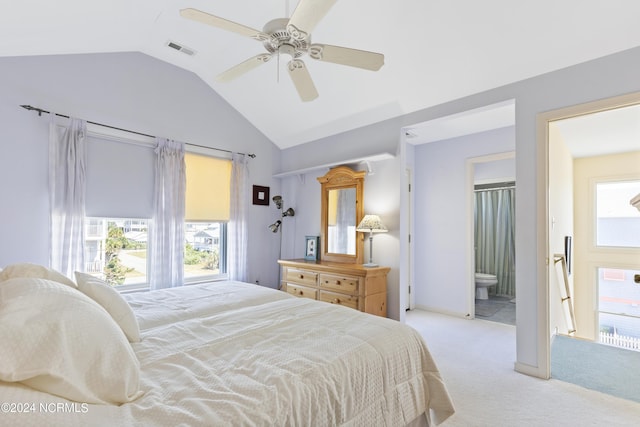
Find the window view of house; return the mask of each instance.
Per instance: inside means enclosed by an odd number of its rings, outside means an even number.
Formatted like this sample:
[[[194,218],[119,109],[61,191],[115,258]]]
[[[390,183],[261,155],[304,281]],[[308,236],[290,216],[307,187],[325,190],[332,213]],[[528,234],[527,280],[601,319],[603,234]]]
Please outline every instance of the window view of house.
[[[640,275],[640,271],[605,268],[600,268],[598,273],[599,277],[598,285],[599,289],[599,320],[600,342],[633,350],[640,351],[640,284],[634,282],[634,277]]]
[[[85,272],[100,277],[114,286],[139,284],[146,283],[147,259],[147,245],[148,219],[93,218],[85,218]]]
[[[600,342],[619,347],[640,351],[640,285],[633,280],[640,272],[628,269],[604,267],[598,268],[598,313],[600,336]],[[640,247],[640,212],[630,204],[630,200],[640,192],[640,180],[596,183],[596,208],[597,212],[596,237],[596,245],[600,247],[618,248],[627,251]]]
[[[148,259],[147,254],[148,220],[144,219],[96,218],[86,218],[85,223],[85,272],[96,276],[115,286],[130,285],[142,285],[148,283],[147,276]],[[226,239],[226,223],[218,222],[214,223],[185,223],[184,281],[209,278],[226,273],[225,263],[226,256],[224,243]]]
[[[192,279],[202,278],[206,276],[219,275],[226,272],[225,263],[226,256],[224,243],[226,240],[226,223],[219,222],[213,223],[192,223],[185,223],[185,237],[184,276],[186,281]]]

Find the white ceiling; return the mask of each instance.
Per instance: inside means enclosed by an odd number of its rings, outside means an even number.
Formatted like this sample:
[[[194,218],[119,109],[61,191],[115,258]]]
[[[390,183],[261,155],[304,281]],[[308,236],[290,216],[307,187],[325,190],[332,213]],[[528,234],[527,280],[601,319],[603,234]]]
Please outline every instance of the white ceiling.
[[[561,136],[574,158],[596,156],[606,154],[622,153],[640,150],[640,105],[628,106],[556,121],[551,124],[558,126]]]
[[[395,117],[465,96],[640,45],[637,18],[640,14],[640,2],[628,0],[542,0],[525,2],[509,0],[398,0],[338,0],[313,32],[311,41],[384,53],[386,63],[379,72],[373,72],[304,58],[320,96],[316,101],[301,103],[282,64],[274,60],[229,83],[218,83],[213,79],[221,72],[263,51],[262,45],[257,41],[182,18],[178,11],[189,6],[259,30],[271,19],[284,16],[287,0],[256,0],[234,1],[206,0],[103,0],[22,0],[0,3],[0,56],[38,55],[130,51],[138,51],[194,72],[278,146],[285,148]],[[170,40],[196,51],[193,57],[165,46]],[[293,11],[298,1],[291,0],[288,9]]]

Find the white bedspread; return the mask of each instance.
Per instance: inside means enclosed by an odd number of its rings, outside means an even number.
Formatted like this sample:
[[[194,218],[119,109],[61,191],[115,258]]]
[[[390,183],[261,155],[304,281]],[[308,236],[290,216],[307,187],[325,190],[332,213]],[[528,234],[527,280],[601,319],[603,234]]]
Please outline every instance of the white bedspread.
[[[0,413],[0,425],[214,426],[235,425],[258,426],[403,426],[426,412],[435,425],[453,414],[453,406],[437,369],[420,335],[411,328],[392,320],[364,314],[351,309],[291,296],[283,292],[238,282],[217,282],[209,284],[127,295],[140,324],[141,342],[132,344],[141,365],[141,388],[145,395],[132,402],[120,406],[92,405],[71,407],[66,400],[34,391],[24,386],[0,383],[0,400],[7,402],[35,403],[37,410],[30,413]],[[66,407],[49,405],[50,412],[40,410],[40,403],[67,403]]]

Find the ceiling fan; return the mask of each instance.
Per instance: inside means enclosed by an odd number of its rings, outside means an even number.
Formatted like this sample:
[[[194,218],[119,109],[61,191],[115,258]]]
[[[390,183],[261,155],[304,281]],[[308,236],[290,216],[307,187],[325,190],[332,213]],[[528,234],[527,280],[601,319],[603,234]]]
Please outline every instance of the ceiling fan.
[[[182,17],[255,39],[262,42],[267,52],[259,54],[225,71],[216,77],[219,82],[228,82],[269,61],[273,56],[286,55],[291,57],[287,67],[291,78],[302,101],[312,101],[318,97],[318,93],[304,62],[299,58],[306,54],[316,60],[350,66],[375,71],[379,70],[384,63],[384,54],[324,44],[311,44],[311,33],[317,24],[322,19],[337,0],[301,0],[290,18],[280,18],[269,21],[261,31],[191,8],[182,9],[180,13]]]

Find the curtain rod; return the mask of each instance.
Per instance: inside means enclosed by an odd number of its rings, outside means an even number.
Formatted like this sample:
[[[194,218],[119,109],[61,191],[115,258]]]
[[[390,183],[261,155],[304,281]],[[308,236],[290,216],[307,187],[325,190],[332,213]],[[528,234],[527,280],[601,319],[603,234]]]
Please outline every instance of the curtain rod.
[[[487,188],[479,189],[474,189],[474,192],[483,192],[488,191],[499,190],[514,189],[516,188],[515,185],[514,186],[498,187]]]
[[[515,188],[516,184],[514,181],[509,181],[505,182],[498,182],[487,184],[478,184],[474,186],[474,192],[487,191],[493,190],[510,189]]]
[[[156,138],[156,136],[143,133],[122,128],[86,120],[88,121],[85,122],[95,125],[134,134],[151,138]],[[195,147],[214,150],[219,151],[230,153],[234,153],[244,155],[255,159],[256,155],[252,153],[237,153],[230,150],[206,146],[190,143],[185,143],[185,145]],[[57,113],[52,113],[49,111],[36,107],[29,105],[21,105],[19,106],[29,111],[36,111],[40,117],[43,114],[54,114],[59,117],[70,118],[70,116]]]

